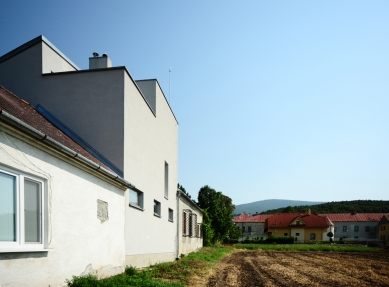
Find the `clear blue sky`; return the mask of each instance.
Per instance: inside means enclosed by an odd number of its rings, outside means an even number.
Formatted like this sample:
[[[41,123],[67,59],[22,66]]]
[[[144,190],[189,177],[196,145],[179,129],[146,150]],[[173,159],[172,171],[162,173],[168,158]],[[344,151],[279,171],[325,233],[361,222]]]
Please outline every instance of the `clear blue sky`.
[[[389,1],[103,1],[0,1],[0,55],[42,34],[81,68],[86,69],[92,52],[107,53],[115,66],[126,66],[134,79],[157,78],[170,102],[179,123],[179,181],[195,199],[201,186],[207,184],[231,197],[236,205],[266,199],[289,199],[319,201],[334,201],[364,199],[389,200]],[[172,67],[170,97],[169,92],[169,67]]]

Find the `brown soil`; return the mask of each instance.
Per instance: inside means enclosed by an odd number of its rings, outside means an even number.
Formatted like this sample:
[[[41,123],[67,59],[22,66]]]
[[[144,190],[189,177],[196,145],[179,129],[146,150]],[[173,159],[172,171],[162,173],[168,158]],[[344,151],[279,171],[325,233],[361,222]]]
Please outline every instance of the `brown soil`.
[[[273,286],[356,286],[389,286],[389,253],[346,253],[324,252],[299,252],[265,251],[257,250],[259,251],[242,251],[234,253],[220,261],[217,268],[209,278],[206,286],[211,287],[220,287],[237,286],[241,287],[264,286],[268,287]]]

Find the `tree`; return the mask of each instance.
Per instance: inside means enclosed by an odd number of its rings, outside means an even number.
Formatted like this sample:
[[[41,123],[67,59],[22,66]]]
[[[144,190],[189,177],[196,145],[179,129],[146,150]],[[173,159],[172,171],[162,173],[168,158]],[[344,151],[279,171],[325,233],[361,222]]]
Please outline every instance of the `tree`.
[[[177,186],[178,190],[179,189],[186,195],[191,199],[191,196],[190,195],[183,186],[178,183]]]
[[[238,228],[234,223],[232,219],[232,215],[236,207],[232,203],[231,198],[220,193],[206,185],[200,189],[198,196],[198,203],[199,207],[203,209],[209,218],[209,225],[213,232],[212,238],[208,238],[210,243],[214,243],[220,241],[222,241],[227,238],[237,238],[240,236],[240,232]]]
[[[332,238],[334,235],[331,231],[327,233],[327,235],[330,239],[330,243],[332,243],[333,239],[332,241]]]

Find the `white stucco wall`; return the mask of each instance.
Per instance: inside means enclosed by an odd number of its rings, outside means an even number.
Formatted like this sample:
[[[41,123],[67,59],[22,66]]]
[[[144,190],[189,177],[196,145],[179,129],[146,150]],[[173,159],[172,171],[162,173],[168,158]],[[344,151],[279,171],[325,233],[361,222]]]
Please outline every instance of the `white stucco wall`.
[[[175,194],[177,183],[177,143],[178,125],[165,100],[157,92],[156,99],[158,113],[156,117],[129,76],[125,76],[125,100],[124,105],[125,109],[124,156],[124,177],[144,193],[144,211],[129,206],[128,193],[126,197],[126,265],[142,267],[159,262],[174,260],[176,251],[176,199]],[[164,192],[164,175],[165,161],[169,166],[169,196],[165,199]],[[153,207],[155,199],[161,203],[161,217],[154,216]],[[172,222],[168,220],[168,208],[173,210],[174,217]]]
[[[179,214],[180,218],[179,223],[179,255],[183,254],[187,254],[198,250],[203,247],[203,238],[184,236],[183,233],[183,211],[189,209],[193,213],[197,215],[197,223],[201,224],[203,221],[203,214],[199,211],[197,207],[192,204],[188,199],[181,195],[179,199],[181,200],[179,204],[180,208],[180,212]]]
[[[89,271],[96,272],[99,277],[114,275],[123,271],[125,265],[124,248],[124,191],[84,170],[34,146],[36,142],[31,140],[29,144],[8,134],[8,139],[0,132],[0,169],[9,168],[16,172],[21,172],[35,176],[43,180],[47,187],[46,207],[48,208],[46,232],[47,239],[46,246],[51,251],[45,252],[0,253],[0,283],[1,287],[10,286],[64,286],[66,279],[70,279],[74,275],[78,276]],[[107,201],[109,219],[103,223],[97,218],[97,200]]]

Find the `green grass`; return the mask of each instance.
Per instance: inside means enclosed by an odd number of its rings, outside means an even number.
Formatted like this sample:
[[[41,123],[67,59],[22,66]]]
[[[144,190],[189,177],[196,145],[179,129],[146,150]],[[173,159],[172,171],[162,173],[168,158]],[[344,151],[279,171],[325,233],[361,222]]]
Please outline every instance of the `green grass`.
[[[318,244],[289,244],[281,245],[274,244],[276,245],[270,244],[246,244],[238,245],[234,246],[238,249],[256,250],[259,249],[264,250],[287,251],[314,251],[337,252],[378,252],[378,248],[369,247],[351,246],[338,245]]]
[[[235,250],[231,247],[218,245],[211,247],[204,247],[198,252],[193,252],[177,261],[157,264],[141,270],[137,270],[133,267],[127,267],[124,274],[122,274],[108,278],[99,280],[96,276],[90,275],[77,277],[76,275],[70,280],[67,281],[69,287],[99,287],[128,286],[135,287],[139,286],[150,287],[182,287],[186,285],[192,276],[202,276],[221,259]]]

